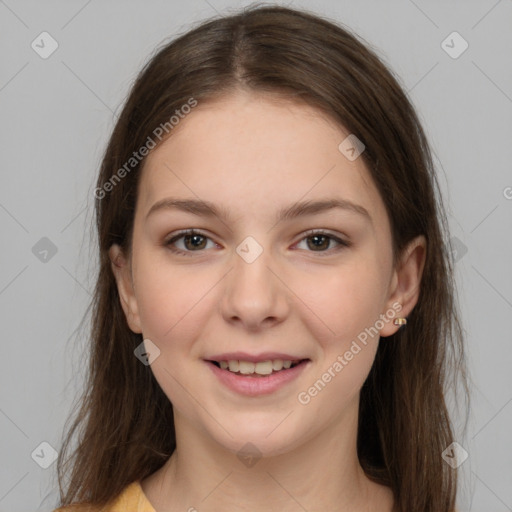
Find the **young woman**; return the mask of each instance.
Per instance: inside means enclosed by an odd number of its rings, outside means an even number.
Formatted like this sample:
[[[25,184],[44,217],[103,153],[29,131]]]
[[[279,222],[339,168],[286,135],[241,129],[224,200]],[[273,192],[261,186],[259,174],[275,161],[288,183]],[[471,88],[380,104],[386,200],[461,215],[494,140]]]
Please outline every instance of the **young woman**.
[[[239,510],[250,511],[308,511],[453,512],[456,498],[457,472],[441,455],[455,439],[445,401],[448,377],[459,376],[464,383],[462,333],[458,319],[444,211],[427,141],[412,105],[394,77],[368,46],[339,25],[309,13],[280,7],[255,7],[204,23],[159,50],[139,75],[109,141],[95,191],[100,264],[95,294],[89,379],[80,409],[59,456],[59,480],[70,480],[58,510],[154,512]],[[67,458],[66,451],[75,432],[80,432],[76,450]]]

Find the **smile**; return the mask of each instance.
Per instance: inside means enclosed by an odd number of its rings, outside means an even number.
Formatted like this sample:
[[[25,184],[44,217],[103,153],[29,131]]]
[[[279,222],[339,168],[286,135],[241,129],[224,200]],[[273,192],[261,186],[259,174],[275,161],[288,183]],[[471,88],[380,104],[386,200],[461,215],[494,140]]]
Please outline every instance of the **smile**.
[[[268,360],[255,363],[247,361],[234,360],[224,361],[204,361],[223,385],[235,392],[249,396],[254,396],[270,394],[276,391],[298,377],[311,362],[308,358],[294,361],[288,360]]]
[[[300,360],[293,361],[287,360],[276,359],[274,360],[263,361],[255,363],[248,361],[239,360],[219,361],[211,361],[218,366],[223,369],[228,370],[234,373],[245,375],[269,375],[276,372],[293,367],[300,363]]]

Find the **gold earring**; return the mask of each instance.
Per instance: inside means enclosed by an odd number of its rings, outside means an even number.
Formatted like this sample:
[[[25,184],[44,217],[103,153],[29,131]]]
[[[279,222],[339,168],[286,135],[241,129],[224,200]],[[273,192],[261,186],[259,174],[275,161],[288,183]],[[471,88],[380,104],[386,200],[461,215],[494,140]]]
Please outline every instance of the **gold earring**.
[[[403,317],[399,317],[399,318],[394,319],[394,325],[400,325],[398,326],[406,325],[407,323],[407,319]]]

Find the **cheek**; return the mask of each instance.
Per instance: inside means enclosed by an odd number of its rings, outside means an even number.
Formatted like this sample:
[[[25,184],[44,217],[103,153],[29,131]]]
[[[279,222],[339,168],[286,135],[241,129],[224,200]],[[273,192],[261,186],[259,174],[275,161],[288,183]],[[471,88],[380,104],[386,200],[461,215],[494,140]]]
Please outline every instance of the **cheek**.
[[[360,258],[354,264],[343,266],[336,270],[331,269],[322,277],[317,275],[303,278],[301,286],[297,286],[299,297],[303,297],[304,302],[314,314],[310,317],[315,319],[309,326],[315,330],[315,337],[327,352],[331,347],[341,351],[366,328],[373,326],[382,311],[383,299],[385,295],[385,277],[372,260]]]
[[[311,322],[309,328],[318,344],[319,364],[310,380],[297,396],[297,401],[305,408],[304,413],[328,421],[332,421],[354,401],[365,381],[372,366],[379,343],[378,331],[375,326],[381,312],[383,292],[385,288],[385,281],[375,265],[366,264],[363,261],[332,274],[325,281],[325,285],[309,295],[310,302],[306,301],[313,311],[323,320]]]
[[[185,266],[171,266],[163,264],[147,266],[144,272],[138,272],[139,283],[137,297],[144,338],[149,339],[159,348],[160,354],[150,366],[155,378],[173,406],[182,411],[188,411],[188,415],[196,415],[195,407],[189,396],[199,397],[203,393],[200,380],[191,378],[194,372],[201,370],[200,354],[201,343],[196,343],[204,337],[208,316],[216,306],[215,285],[218,279],[210,274],[207,278],[202,273],[193,271]]]
[[[212,300],[215,284],[218,279],[211,275],[207,276],[199,272],[195,272],[185,265],[181,266],[153,262],[152,264],[140,267],[136,279],[137,300],[144,336],[156,340],[157,345],[162,345],[161,350],[166,350],[183,345],[188,340],[193,340],[199,332],[207,307],[213,307]]]

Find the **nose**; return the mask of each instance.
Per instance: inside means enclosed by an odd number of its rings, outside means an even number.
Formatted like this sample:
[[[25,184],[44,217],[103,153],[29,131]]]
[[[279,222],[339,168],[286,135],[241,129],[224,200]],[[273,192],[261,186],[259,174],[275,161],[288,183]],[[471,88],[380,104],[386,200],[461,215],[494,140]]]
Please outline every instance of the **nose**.
[[[232,324],[237,324],[249,331],[257,331],[283,322],[289,311],[289,294],[288,289],[272,261],[269,251],[264,250],[255,260],[245,259],[234,251],[233,258],[233,269],[226,275],[225,287],[222,302],[222,313],[226,321]]]

